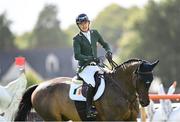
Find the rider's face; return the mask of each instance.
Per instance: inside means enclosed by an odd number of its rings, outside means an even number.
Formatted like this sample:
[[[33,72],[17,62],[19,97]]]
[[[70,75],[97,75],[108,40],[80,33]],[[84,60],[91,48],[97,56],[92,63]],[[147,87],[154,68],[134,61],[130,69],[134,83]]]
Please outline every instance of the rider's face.
[[[90,22],[88,21],[84,21],[82,22],[79,24],[78,24],[80,29],[82,30],[80,31],[87,32],[89,30],[89,26]]]

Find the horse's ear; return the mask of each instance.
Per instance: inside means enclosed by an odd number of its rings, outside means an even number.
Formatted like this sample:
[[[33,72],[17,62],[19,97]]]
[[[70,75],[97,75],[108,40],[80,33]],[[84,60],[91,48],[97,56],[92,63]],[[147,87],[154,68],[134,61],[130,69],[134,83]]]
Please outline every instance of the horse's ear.
[[[152,68],[153,69],[159,62],[159,60],[157,60],[151,64]]]

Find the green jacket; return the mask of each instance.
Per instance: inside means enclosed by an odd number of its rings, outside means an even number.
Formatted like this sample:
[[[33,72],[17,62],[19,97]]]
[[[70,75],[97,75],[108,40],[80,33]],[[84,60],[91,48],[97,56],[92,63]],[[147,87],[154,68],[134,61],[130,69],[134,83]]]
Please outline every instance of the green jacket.
[[[97,30],[90,30],[91,42],[91,44],[89,41],[84,35],[82,32],[79,33],[73,38],[74,42],[73,40],[74,55],[76,60],[78,60],[79,64],[79,66],[83,66],[87,62],[93,59],[93,58],[97,58],[97,42],[101,44],[103,48],[107,51],[110,51],[109,45],[106,43],[98,32]]]

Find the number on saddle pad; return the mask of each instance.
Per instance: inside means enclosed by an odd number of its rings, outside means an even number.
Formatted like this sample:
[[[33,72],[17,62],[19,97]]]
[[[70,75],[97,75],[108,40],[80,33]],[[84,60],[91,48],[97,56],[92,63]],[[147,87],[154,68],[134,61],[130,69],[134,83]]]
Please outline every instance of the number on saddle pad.
[[[75,76],[72,80],[72,82],[70,86],[70,88],[69,95],[70,99],[78,101],[86,101],[86,99],[82,94],[82,89],[83,81],[78,79],[77,81],[77,76]],[[94,100],[97,100],[99,97],[100,99],[100,97],[103,93],[105,88],[105,84],[104,79],[101,79],[101,82],[97,91],[95,95],[94,96]]]

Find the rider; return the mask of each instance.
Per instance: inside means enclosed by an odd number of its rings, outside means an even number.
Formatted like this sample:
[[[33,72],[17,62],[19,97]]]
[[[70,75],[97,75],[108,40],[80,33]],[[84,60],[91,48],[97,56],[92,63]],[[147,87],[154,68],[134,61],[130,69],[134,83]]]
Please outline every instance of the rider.
[[[73,38],[74,42],[73,41],[74,55],[75,59],[78,60],[79,67],[85,67],[80,73],[79,71],[79,76],[84,79],[84,81],[88,84],[88,88],[86,98],[87,112],[86,114],[88,118],[96,115],[97,113],[96,109],[93,109],[92,103],[94,94],[93,93],[95,85],[94,72],[95,66],[90,66],[90,62],[94,62],[98,63],[99,61],[99,59],[97,57],[97,42],[101,44],[102,46],[106,51],[106,57],[112,59],[112,54],[109,45],[106,43],[98,32],[97,30],[92,30],[89,28],[90,24],[90,21],[87,15],[83,13],[81,14],[79,14],[76,19],[76,23],[78,27],[80,30],[80,32]],[[89,63],[89,65],[86,64]],[[85,70],[86,68],[86,72]],[[84,75],[85,74],[87,75]]]

